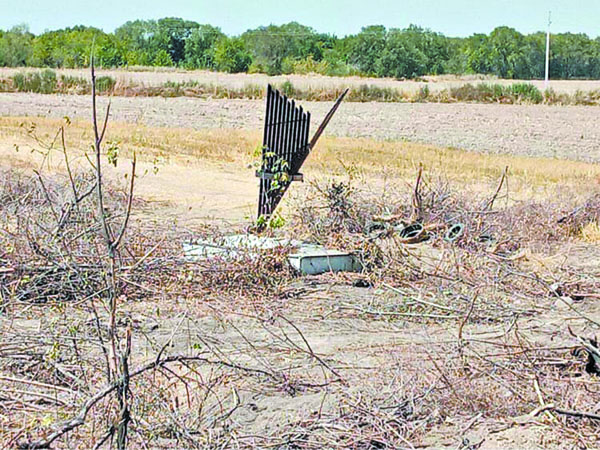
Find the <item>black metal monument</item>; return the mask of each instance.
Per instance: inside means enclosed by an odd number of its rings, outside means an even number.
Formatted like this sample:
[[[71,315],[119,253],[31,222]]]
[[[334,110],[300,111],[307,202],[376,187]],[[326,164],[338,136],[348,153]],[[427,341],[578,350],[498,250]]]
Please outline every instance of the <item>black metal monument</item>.
[[[336,101],[309,142],[310,112],[306,111],[300,106],[296,106],[295,101],[282,94],[268,84],[266,102],[266,111],[262,152],[262,162],[261,169],[255,173],[260,179],[258,217],[266,218],[272,215],[292,181],[302,181],[303,177],[299,170],[318,140],[348,91],[344,91]]]

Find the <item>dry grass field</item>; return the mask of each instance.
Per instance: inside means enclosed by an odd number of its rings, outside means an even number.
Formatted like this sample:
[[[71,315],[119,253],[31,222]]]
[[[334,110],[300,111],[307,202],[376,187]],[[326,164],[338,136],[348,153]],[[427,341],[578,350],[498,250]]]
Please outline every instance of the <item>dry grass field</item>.
[[[403,140],[488,153],[594,161],[600,161],[600,130],[597,125],[596,107],[575,106],[471,104],[463,103],[444,104],[432,103],[345,103],[327,130],[328,135],[343,137],[358,137],[380,141]],[[170,98],[148,97],[113,97],[113,117],[115,121],[155,127],[194,129],[232,129],[258,131],[262,127],[264,100],[239,100],[201,99],[185,97]],[[80,95],[6,94],[0,94],[0,116],[21,116],[81,119],[89,119],[91,111],[88,97]],[[325,115],[329,107],[328,102],[300,102],[313,114],[315,124]]]
[[[109,70],[99,70],[98,75],[112,76],[121,85],[136,84],[146,86],[159,86],[168,82],[181,83],[190,81],[205,84],[219,85],[232,89],[242,89],[247,86],[254,85],[263,86],[269,83],[277,85],[289,80],[294,86],[305,90],[312,89],[343,88],[347,87],[354,88],[364,85],[396,89],[410,93],[416,92],[426,85],[434,92],[466,84],[495,83],[506,85],[525,81],[519,80],[504,80],[489,76],[476,75],[472,76],[454,76],[450,75],[425,77],[420,81],[359,77],[331,77],[313,74],[309,75],[294,75],[269,76],[262,74],[230,74],[197,70],[190,71],[167,68],[141,68],[137,71],[113,69]],[[578,91],[590,91],[600,89],[600,80],[553,80],[550,87],[560,93],[572,94]],[[89,78],[89,69],[58,69],[56,74],[78,77]],[[18,68],[0,68],[0,78],[6,78],[25,70]],[[544,80],[534,80],[530,82],[540,89],[544,91]],[[40,69],[24,69],[34,71]]]
[[[118,318],[111,326],[110,303],[102,298],[103,276],[93,255],[101,247],[94,198],[89,197],[60,234],[52,231],[70,204],[69,159],[77,189],[88,189],[93,136],[88,97],[0,93],[0,448],[29,447],[83,415],[82,421],[52,442],[53,448],[110,448],[123,406],[117,400],[117,381],[106,378],[107,349],[112,325],[130,353],[130,448],[357,448],[499,449],[594,448],[598,441],[598,372],[594,336],[599,330],[600,155],[596,108],[511,105],[343,104],[303,170],[306,182],[294,184],[282,206],[283,227],[267,231],[275,236],[299,238],[355,252],[363,264],[363,273],[298,276],[286,266],[287,247],[257,257],[194,263],[183,258],[182,243],[247,230],[255,213],[258,183],[254,177],[255,149],[261,144],[262,101],[114,98],[104,149],[118,147],[118,162],[113,168],[104,158],[108,208],[116,225],[123,216],[131,157],[138,156],[131,220],[120,255]],[[376,216],[396,216],[408,221],[416,212],[429,230],[427,242],[406,243],[385,226],[372,230]],[[445,226],[459,222],[467,227],[464,237],[452,243],[443,240]],[[170,71],[132,73],[127,76],[158,77],[191,76]],[[329,104],[307,103],[317,124]],[[65,151],[57,131],[65,127]],[[421,167],[424,180],[415,185]],[[113,389],[97,400],[102,389]]]
[[[174,207],[174,216],[196,221],[223,219],[239,223],[254,215],[256,180],[253,176],[256,159],[252,154],[263,138],[258,131],[223,129],[193,130],[184,128],[154,127],[139,123],[113,122],[106,139],[120,144],[123,157],[130,157],[135,152],[138,156],[144,175],[137,185],[139,195],[150,201]],[[575,190],[580,186],[593,186],[600,183],[600,166],[583,162],[551,158],[487,154],[458,149],[403,141],[329,136],[321,141],[319,148],[307,162],[307,173],[319,179],[330,177],[345,177],[348,167],[354,168],[376,187],[381,188],[387,179],[396,183],[409,183],[420,163],[432,174],[442,176],[452,182],[459,182],[473,190],[480,190],[500,177],[506,165],[510,166],[515,198],[546,197],[551,190],[560,186],[567,190]],[[27,164],[39,144],[25,132],[34,123],[37,135],[47,141],[51,140],[62,121],[58,119],[35,117],[0,117],[0,149],[3,159],[19,165]],[[94,137],[87,121],[79,119],[72,122],[67,142],[71,149],[84,149]],[[115,170],[115,178],[123,175],[129,168],[124,164]],[[63,159],[55,157],[49,161],[57,160],[58,170]],[[155,166],[159,172],[152,173]]]

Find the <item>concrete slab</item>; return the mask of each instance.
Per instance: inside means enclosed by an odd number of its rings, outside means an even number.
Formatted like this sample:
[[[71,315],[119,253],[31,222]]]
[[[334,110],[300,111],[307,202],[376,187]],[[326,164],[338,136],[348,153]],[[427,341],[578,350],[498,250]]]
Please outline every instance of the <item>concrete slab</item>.
[[[288,259],[291,265],[297,270],[303,274],[314,275],[329,272],[357,272],[361,270],[361,266],[358,260],[350,253],[335,250],[331,250],[320,247],[314,247],[306,246],[300,248],[298,252],[289,255]]]
[[[345,271],[350,272],[356,272],[361,270],[360,262],[350,253],[328,249],[319,245],[305,243],[297,240],[282,238],[274,238],[244,234],[226,236],[213,240],[207,239],[183,244],[184,256],[191,261],[201,261],[218,257],[228,259],[234,259],[249,255],[255,257],[259,257],[261,251],[285,247],[293,249],[288,258],[290,265],[304,275],[311,275],[324,273]]]
[[[282,247],[291,247],[296,248],[304,244],[300,241],[289,239],[264,237],[247,234],[231,235],[221,237],[223,238],[213,239],[199,240],[194,243],[184,243],[183,248],[186,258],[193,261],[208,259],[215,257],[236,258],[250,254],[257,254],[263,250],[269,250]]]

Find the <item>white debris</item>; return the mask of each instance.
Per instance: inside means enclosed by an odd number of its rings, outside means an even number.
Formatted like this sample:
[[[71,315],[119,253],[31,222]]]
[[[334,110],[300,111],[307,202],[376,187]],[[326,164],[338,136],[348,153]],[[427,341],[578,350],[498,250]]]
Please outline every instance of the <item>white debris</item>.
[[[200,240],[193,243],[183,243],[184,256],[191,261],[202,261],[218,257],[226,259],[236,259],[246,256],[259,257],[261,251],[282,248],[292,248],[292,253],[287,257],[292,267],[304,274],[316,274],[328,272],[349,271],[353,272],[360,271],[360,264],[352,254],[336,250],[331,250],[319,245],[305,243],[301,241],[290,239],[265,237],[248,234],[239,234],[226,236],[213,240]]]

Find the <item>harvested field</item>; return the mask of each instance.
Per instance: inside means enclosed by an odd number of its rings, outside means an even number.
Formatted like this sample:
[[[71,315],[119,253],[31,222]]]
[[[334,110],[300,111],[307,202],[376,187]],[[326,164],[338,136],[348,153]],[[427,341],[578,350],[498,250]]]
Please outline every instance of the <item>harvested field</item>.
[[[379,140],[405,140],[488,153],[567,159],[595,162],[600,161],[600,129],[595,107],[580,106],[457,104],[417,103],[346,103],[327,130],[328,135],[343,137],[364,137]],[[226,129],[259,130],[262,126],[264,102],[247,100],[204,100],[184,97],[172,98],[116,97],[112,99],[114,121],[154,126],[199,129]],[[68,95],[16,94],[0,94],[0,116],[65,117],[88,119],[91,115],[87,96]],[[319,121],[328,110],[330,104],[319,102],[301,102]]]
[[[277,76],[270,76],[262,74],[229,74],[217,72],[201,71],[190,71],[162,68],[143,68],[137,71],[113,69],[109,70],[99,70],[98,74],[113,77],[118,83],[127,85],[133,83],[146,86],[160,86],[168,82],[181,83],[190,81],[205,84],[212,84],[234,89],[240,89],[252,85],[264,86],[268,83],[278,84],[289,81],[299,89],[323,89],[348,87],[355,88],[365,84],[376,87],[397,89],[409,93],[414,93],[426,85],[433,91],[437,91],[461,86],[465,84],[494,83],[506,85],[523,82],[531,83],[543,91],[545,83],[541,80],[526,81],[522,80],[506,80],[488,76],[428,76],[419,81],[361,77],[331,77],[314,74],[308,75],[298,75],[294,74]],[[578,91],[590,91],[600,89],[600,80],[553,80],[550,87],[558,93],[573,94]],[[57,69],[56,73],[60,75],[89,78],[89,69]],[[17,73],[25,71],[34,71],[40,69],[0,68],[0,78],[7,78]]]

